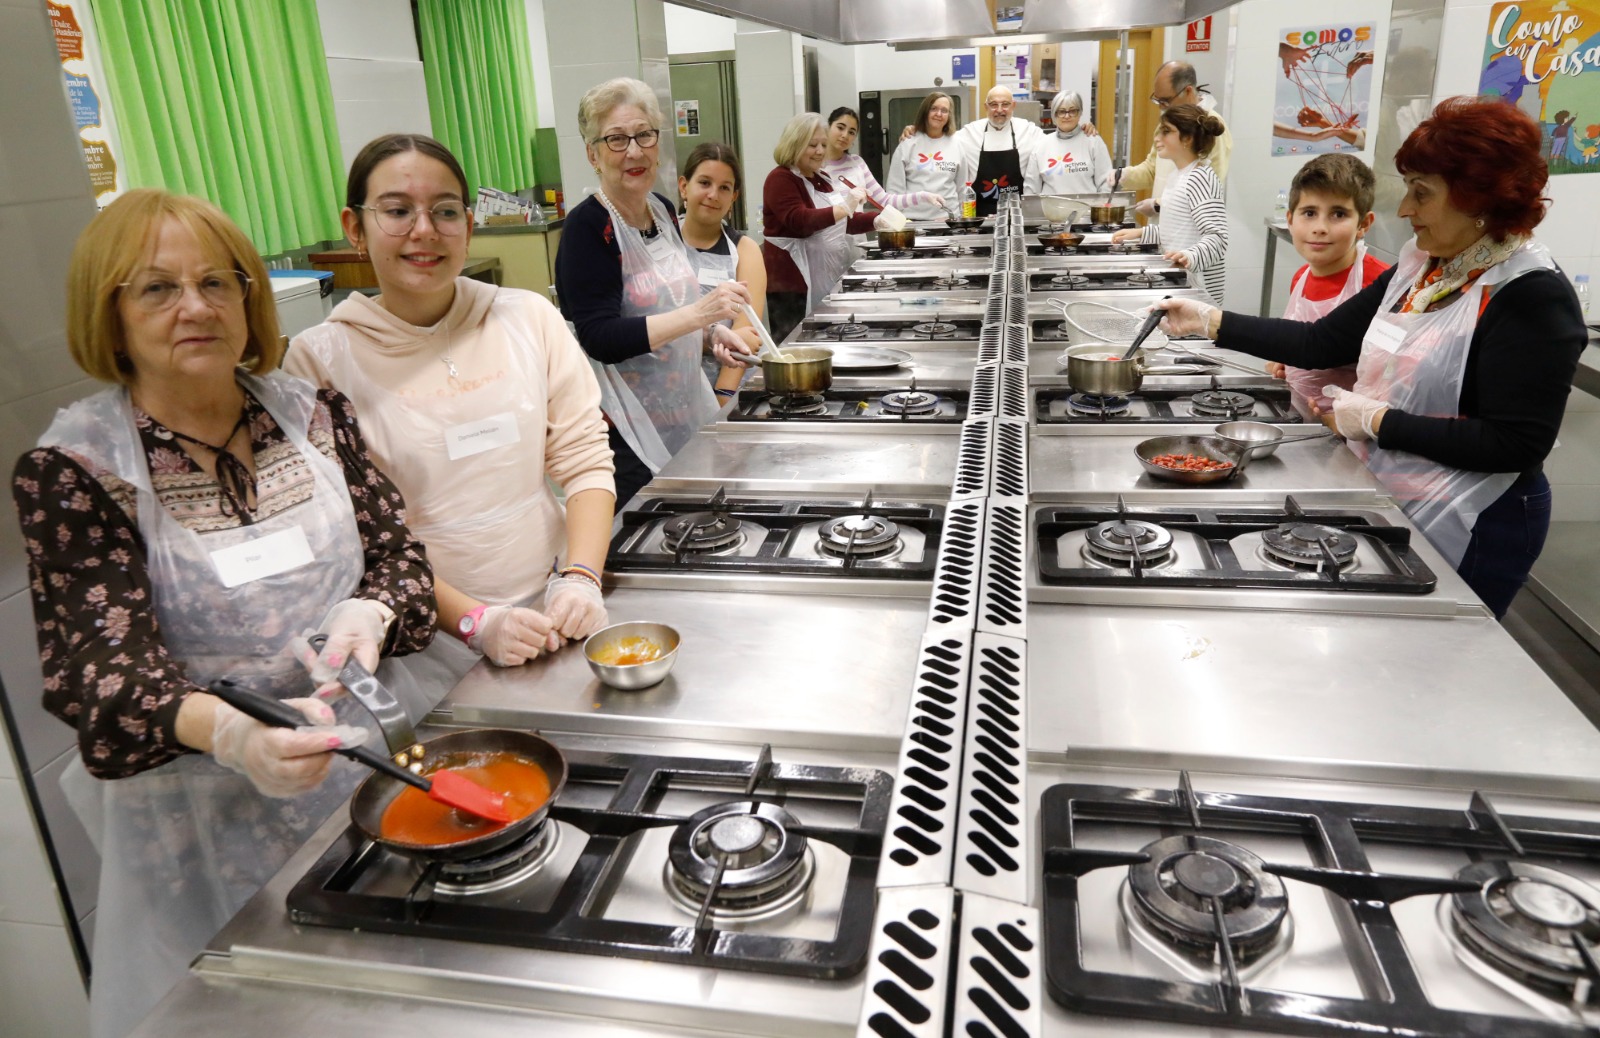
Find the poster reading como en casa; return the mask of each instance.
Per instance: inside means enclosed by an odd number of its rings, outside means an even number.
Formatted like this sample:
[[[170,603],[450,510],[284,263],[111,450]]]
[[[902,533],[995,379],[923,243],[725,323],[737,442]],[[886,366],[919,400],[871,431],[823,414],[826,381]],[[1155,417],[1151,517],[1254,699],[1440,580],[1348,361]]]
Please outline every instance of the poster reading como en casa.
[[[1271,148],[1272,156],[1309,155],[1337,151],[1360,151],[1365,149],[1375,52],[1373,25],[1291,26],[1280,33],[1276,61],[1282,74],[1276,80]]]
[[[1480,95],[1500,97],[1522,109],[1540,124],[1543,138],[1542,148],[1551,174],[1600,173],[1600,56],[1600,2],[1575,0],[1541,0],[1529,3],[1500,3],[1492,5],[1479,88]]]

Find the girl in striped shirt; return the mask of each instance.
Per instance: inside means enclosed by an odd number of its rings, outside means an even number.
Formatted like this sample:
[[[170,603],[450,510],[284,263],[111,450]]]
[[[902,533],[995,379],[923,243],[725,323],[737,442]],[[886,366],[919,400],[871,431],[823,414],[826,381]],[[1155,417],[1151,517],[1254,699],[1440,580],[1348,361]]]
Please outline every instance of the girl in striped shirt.
[[[1113,241],[1133,240],[1162,244],[1165,258],[1191,273],[1191,284],[1206,291],[1212,302],[1222,305],[1228,232],[1221,185],[1206,159],[1214,141],[1223,134],[1223,121],[1196,104],[1174,106],[1163,110],[1155,139],[1156,155],[1174,162],[1179,171],[1167,180],[1162,198],[1155,205],[1158,221],[1140,230],[1128,229],[1116,232]]]
[[[892,194],[885,191],[860,156],[849,152],[859,133],[859,120],[855,110],[840,106],[829,115],[826,132],[827,144],[827,158],[821,170],[833,181],[862,189],[868,198],[881,209],[893,208],[901,211],[928,204],[941,207],[946,200],[935,192],[920,191]]]

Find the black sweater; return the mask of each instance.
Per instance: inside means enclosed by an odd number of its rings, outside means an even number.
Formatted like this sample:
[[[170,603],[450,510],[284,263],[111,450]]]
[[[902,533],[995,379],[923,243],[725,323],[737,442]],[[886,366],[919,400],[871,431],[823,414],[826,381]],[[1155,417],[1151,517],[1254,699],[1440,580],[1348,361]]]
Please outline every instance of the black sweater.
[[[1404,450],[1449,466],[1470,471],[1536,473],[1555,442],[1579,358],[1588,339],[1575,293],[1559,270],[1538,270],[1524,275],[1496,289],[1478,321],[1470,344],[1457,418],[1416,415],[1392,408],[1382,418],[1377,444],[1385,450]],[[1218,346],[1304,369],[1332,368],[1356,362],[1362,341],[1395,272],[1391,269],[1319,321],[1307,323],[1226,313],[1217,338]]]
[[[587,355],[604,364],[616,364],[650,352],[647,317],[622,317],[623,282],[620,254],[609,212],[596,196],[590,196],[573,208],[567,216],[555,262],[556,287],[563,316],[576,327],[578,341]],[[672,205],[657,192],[655,197],[672,213]]]

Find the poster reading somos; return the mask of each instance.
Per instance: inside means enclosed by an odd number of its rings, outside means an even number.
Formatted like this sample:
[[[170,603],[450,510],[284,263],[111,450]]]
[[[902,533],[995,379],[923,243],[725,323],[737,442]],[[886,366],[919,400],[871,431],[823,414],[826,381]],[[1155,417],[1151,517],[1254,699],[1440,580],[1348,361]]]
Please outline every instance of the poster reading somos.
[[[1541,125],[1542,147],[1551,174],[1600,173],[1600,26],[1600,2],[1577,0],[1536,0],[1530,3],[1495,3],[1491,9],[1483,65],[1478,88],[1480,95],[1500,97],[1523,110]]]
[[[1336,151],[1358,151],[1365,150],[1374,59],[1374,29],[1369,25],[1294,26],[1280,33],[1276,61],[1282,67],[1275,91],[1271,154],[1275,156],[1317,154]]]

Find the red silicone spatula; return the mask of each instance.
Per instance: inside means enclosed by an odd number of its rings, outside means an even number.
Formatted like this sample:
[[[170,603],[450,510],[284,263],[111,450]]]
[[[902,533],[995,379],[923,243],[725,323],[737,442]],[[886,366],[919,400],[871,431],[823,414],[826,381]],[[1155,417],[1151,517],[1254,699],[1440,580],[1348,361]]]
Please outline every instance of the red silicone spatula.
[[[429,777],[423,777],[401,767],[389,758],[364,744],[333,751],[423,791],[431,798],[452,808],[493,822],[508,823],[515,819],[506,806],[504,796],[450,770],[437,770]],[[256,693],[224,679],[213,684],[209,690],[225,702],[261,723],[276,727],[297,728],[310,723],[297,709],[282,702]]]

